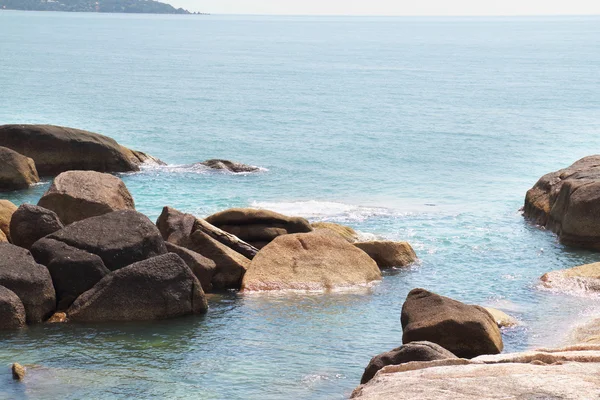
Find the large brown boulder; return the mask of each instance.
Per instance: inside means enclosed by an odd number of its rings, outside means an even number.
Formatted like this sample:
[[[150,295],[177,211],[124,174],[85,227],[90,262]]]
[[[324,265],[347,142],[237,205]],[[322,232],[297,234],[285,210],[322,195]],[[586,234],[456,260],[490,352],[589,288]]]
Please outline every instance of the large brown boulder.
[[[67,312],[69,320],[85,322],[118,321],[136,321],[166,319],[192,314],[206,313],[208,307],[206,299],[200,283],[189,268],[181,258],[175,254],[171,253],[130,265],[108,275],[92,288],[77,299]]]
[[[455,355],[437,344],[429,342],[412,342],[390,351],[378,355],[372,358],[365,370],[361,379],[361,384],[365,384],[371,380],[379,370],[389,365],[398,365],[410,362],[419,361],[429,361],[449,359],[457,359]]]
[[[124,210],[110,213],[76,222],[46,237],[65,243],[73,247],[98,255],[109,270],[114,271],[136,262],[167,253],[167,249],[159,231],[153,223],[144,215],[133,210]]]
[[[0,191],[7,191],[23,189],[27,188],[31,185],[40,181],[34,161],[30,158],[24,156],[6,147],[0,147]]]
[[[186,248],[173,244],[169,242],[165,242],[167,250],[172,253],[174,253],[181,257],[182,259],[189,267],[200,282],[205,293],[212,292],[212,281],[217,268],[214,261],[200,254]]]
[[[56,305],[56,301],[55,292],[50,274],[46,267],[37,263],[28,250],[6,243],[0,243],[0,284],[13,292],[19,297],[23,304],[26,312],[26,318],[28,323],[38,323],[44,321],[54,313]]]
[[[48,125],[2,125],[0,129],[0,145],[9,148],[34,160],[39,174],[46,176],[54,175],[71,170],[91,170],[101,172],[127,172],[139,170],[142,156],[119,145],[115,140],[99,134],[77,129]]]
[[[53,183],[39,201],[37,205],[56,212],[62,222],[66,225],[88,218],[105,214],[115,211],[135,209],[134,200],[122,180],[113,175],[91,171],[68,171],[61,174],[55,178]]]
[[[23,328],[26,324],[26,316],[25,309],[22,302],[16,294],[12,291],[3,286],[0,286],[0,330],[11,330]]]
[[[423,289],[414,289],[409,293],[403,306],[401,319],[403,330],[403,343],[405,344],[417,341],[429,341],[439,345],[461,358],[471,358],[486,354],[499,354],[503,348],[502,336],[496,322],[490,313],[480,306],[468,305],[452,299],[438,295]]]
[[[583,158],[567,168],[545,175],[527,192],[524,209],[524,216],[533,222],[549,229],[558,234],[560,242],[567,245],[600,250],[600,154]]]
[[[382,269],[394,267],[405,267],[417,261],[417,256],[410,244],[406,242],[380,241],[373,241],[369,242],[363,242],[355,243],[354,245],[368,254],[372,258],[374,259],[378,266]]]
[[[47,267],[50,273],[56,293],[58,306],[58,310],[65,310],[82,294],[91,288],[105,276],[110,273],[99,256],[76,248],[56,240],[45,238],[36,242],[31,251],[33,256],[37,262]]]
[[[52,211],[41,207],[28,204],[22,204],[12,216],[10,227],[12,243],[23,248],[30,249],[33,244],[40,239],[63,228],[64,227],[56,214]]]
[[[246,208],[233,208],[210,216],[206,218],[207,222],[219,228],[236,236],[242,240],[260,249],[280,235],[311,232],[313,229],[308,221],[303,218],[297,217],[290,217],[271,211]]]
[[[7,200],[0,200],[0,230],[4,233],[6,237],[10,240],[10,224],[12,216],[18,207],[11,202]]]
[[[241,290],[250,291],[281,290],[293,289],[298,290],[326,290],[364,284],[381,279],[381,273],[375,262],[368,255],[351,244],[337,234],[325,232],[314,232],[310,233],[285,235],[277,238],[261,250],[253,260],[244,277]]]

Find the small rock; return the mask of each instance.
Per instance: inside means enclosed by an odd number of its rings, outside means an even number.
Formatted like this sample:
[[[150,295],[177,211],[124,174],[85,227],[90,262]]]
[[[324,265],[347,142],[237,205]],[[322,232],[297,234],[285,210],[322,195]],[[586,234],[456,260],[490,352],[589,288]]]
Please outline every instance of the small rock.
[[[212,169],[219,170],[223,170],[235,173],[244,173],[260,171],[259,167],[243,164],[227,160],[217,159],[212,159],[199,163]]]
[[[26,372],[26,368],[21,365],[17,363],[13,363],[15,364],[12,364],[12,375],[14,380],[21,381],[25,378]]]
[[[67,314],[64,312],[57,312],[49,319],[46,322],[50,324],[60,323],[64,323],[67,322]]]

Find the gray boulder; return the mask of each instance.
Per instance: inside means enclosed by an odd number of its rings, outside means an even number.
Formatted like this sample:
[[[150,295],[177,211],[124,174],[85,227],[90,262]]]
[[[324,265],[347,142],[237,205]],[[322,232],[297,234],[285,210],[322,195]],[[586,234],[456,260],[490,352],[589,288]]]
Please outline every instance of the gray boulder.
[[[64,228],[57,215],[53,211],[37,206],[29,204],[22,204],[13,215],[10,224],[11,239],[12,243],[23,248],[30,249],[33,244],[40,239],[61,229]]]
[[[168,251],[176,254],[182,258],[182,259],[189,267],[200,282],[205,293],[212,291],[212,280],[216,270],[216,265],[214,261],[198,253],[180,246],[167,242],[165,242]]]
[[[25,309],[22,302],[16,294],[12,291],[3,286],[0,286],[0,330],[11,330],[23,328],[26,324],[26,316]]]

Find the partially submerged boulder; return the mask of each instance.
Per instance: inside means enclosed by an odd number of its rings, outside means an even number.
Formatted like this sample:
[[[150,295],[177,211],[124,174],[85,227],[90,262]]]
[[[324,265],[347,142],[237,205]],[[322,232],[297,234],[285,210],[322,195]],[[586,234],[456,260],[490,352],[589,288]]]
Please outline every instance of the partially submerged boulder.
[[[216,264],[214,261],[200,254],[186,248],[167,242],[165,243],[166,247],[169,252],[174,253],[181,257],[182,259],[189,267],[200,282],[205,293],[212,291],[212,281],[217,269]]]
[[[459,357],[466,358],[471,358],[486,354],[499,354],[503,349],[502,336],[496,322],[490,313],[480,306],[468,305],[452,299],[438,295],[423,289],[414,289],[408,295],[402,309],[403,344],[419,341],[427,341],[436,343]]]
[[[3,286],[0,286],[0,330],[13,330],[25,327],[26,323],[26,316],[25,309],[22,302],[16,294],[12,291]]]
[[[366,284],[381,279],[381,273],[375,262],[365,253],[352,245],[337,234],[320,232],[293,234],[278,237],[260,251],[253,260],[244,277],[241,290],[248,291],[283,290],[291,289],[300,290],[327,290],[342,287],[347,287]]]
[[[418,260],[417,256],[410,244],[406,242],[380,241],[372,241],[368,242],[364,242],[354,243],[354,245],[365,252],[376,261],[377,265],[382,269],[394,267],[404,267],[410,265]]]
[[[322,229],[334,232],[340,235],[350,243],[354,243],[359,241],[359,237],[357,232],[352,228],[344,225],[328,222],[318,222],[310,224],[314,230]]]
[[[70,321],[87,322],[122,321],[139,321],[165,319],[194,314],[206,313],[208,307],[206,299],[200,283],[189,268],[181,258],[175,254],[171,253],[129,265],[108,275],[92,288],[77,299],[67,312]]]
[[[61,229],[64,228],[56,213],[45,208],[29,204],[22,204],[15,212],[12,217],[10,226],[12,243],[23,248],[30,249],[33,244],[40,239]]]
[[[217,213],[206,218],[207,222],[223,230],[260,249],[280,235],[311,232],[313,229],[308,221],[303,218],[297,217],[290,217],[271,211],[246,208],[234,208]]]
[[[14,363],[11,367],[12,375],[13,379],[17,381],[23,381],[25,377],[26,373],[26,368],[20,364],[18,363]]]
[[[35,243],[31,250],[32,254],[37,262],[46,266],[50,273],[56,293],[58,306],[57,310],[65,310],[82,294],[90,289],[104,277],[110,273],[99,256],[83,250],[78,249],[67,244],[53,239],[44,238]]]
[[[590,291],[596,292],[600,290],[600,263],[592,263],[568,269],[549,272],[545,274],[540,278],[545,287],[567,291],[575,290]]]
[[[140,157],[136,156],[134,152],[124,148],[111,138],[95,133],[77,129],[48,125],[2,125],[0,129],[0,145],[11,149],[34,160],[39,174],[44,176],[57,175],[62,172],[73,170],[91,170],[101,172],[125,172],[138,171],[141,163]]]
[[[199,164],[201,164],[212,169],[217,170],[227,171],[235,173],[245,173],[261,171],[259,167],[244,164],[232,161],[220,159],[209,159]]]
[[[506,328],[513,327],[519,324],[519,323],[516,319],[502,311],[497,309],[488,307],[483,307],[493,318],[496,322],[499,328]]]
[[[10,240],[11,236],[10,235],[10,224],[12,216],[18,207],[11,202],[7,200],[0,200],[0,230],[4,233],[6,237]]]
[[[398,365],[410,362],[419,361],[429,361],[449,359],[457,359],[455,355],[437,344],[429,342],[412,342],[390,351],[378,355],[372,358],[365,370],[361,379],[361,384],[365,384],[371,380],[379,370],[389,365]]]
[[[61,174],[55,178],[53,183],[39,201],[37,205],[56,212],[62,222],[66,225],[82,220],[120,210],[135,210],[134,200],[122,180],[115,176],[108,174],[91,171],[68,171]]]
[[[600,250],[600,154],[581,159],[569,167],[543,176],[527,193],[523,211],[526,218],[557,233],[561,243],[572,246]]]
[[[73,223],[47,237],[67,244],[73,247],[98,255],[109,270],[114,271],[136,262],[167,253],[166,247],[159,230],[145,215],[132,210],[117,211]]]
[[[7,191],[23,189],[27,188],[31,185],[36,183],[40,180],[33,160],[8,148],[0,146],[0,191]]]
[[[0,284],[13,292],[19,297],[23,304],[26,312],[27,323],[40,323],[52,315],[55,310],[56,304],[55,292],[50,274],[46,267],[35,262],[35,261],[28,250],[6,243],[0,243]]]

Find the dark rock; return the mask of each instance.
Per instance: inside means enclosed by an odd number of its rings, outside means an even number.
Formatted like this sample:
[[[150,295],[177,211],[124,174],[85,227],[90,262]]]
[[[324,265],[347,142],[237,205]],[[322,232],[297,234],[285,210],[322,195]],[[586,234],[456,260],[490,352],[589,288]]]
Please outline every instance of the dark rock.
[[[12,291],[3,286],[0,286],[0,330],[13,330],[25,327],[26,323],[26,313],[22,302],[16,294]]]
[[[91,171],[69,171],[60,174],[39,201],[38,205],[55,212],[66,226],[74,222],[120,210],[135,210],[135,205],[131,195],[122,180],[113,175]]]
[[[52,211],[41,207],[28,204],[22,204],[12,216],[10,227],[12,243],[23,248],[30,249],[33,244],[40,239],[61,229],[64,227],[56,214]]]
[[[165,244],[157,227],[143,214],[130,210],[118,211],[76,222],[55,233],[51,234],[47,238],[57,240],[79,249],[98,255],[109,270],[114,271],[136,262],[167,253]]]
[[[382,269],[394,267],[405,267],[417,261],[417,256],[410,244],[406,242],[380,241],[373,241],[369,242],[364,242],[354,243],[355,246],[367,253],[370,257],[374,259],[378,266]]]
[[[55,310],[56,304],[55,292],[50,274],[46,267],[35,262],[35,261],[28,250],[6,243],[0,243],[0,284],[13,292],[19,297],[23,304],[26,312],[27,323],[38,323],[43,321],[52,315]]]
[[[414,289],[408,295],[402,309],[403,343],[405,344],[417,341],[429,341],[439,345],[461,358],[471,358],[486,354],[497,354],[502,351],[503,345],[501,333],[492,315],[480,306],[468,305],[446,297],[441,296],[422,289]]]
[[[139,170],[140,160],[132,151],[121,146],[114,140],[108,137],[87,131],[64,127],[48,125],[5,125],[0,127],[0,145],[11,149],[34,160],[39,174],[46,176],[54,175],[71,170],[91,170],[101,172],[127,172]]]
[[[437,344],[429,342],[414,342],[404,345],[391,351],[383,353],[373,357],[365,370],[361,380],[361,384],[365,384],[373,378],[379,370],[389,365],[398,365],[415,361],[431,361],[457,358],[455,355]]]
[[[39,178],[34,161],[30,158],[24,156],[6,147],[0,147],[0,191],[7,191],[23,189],[27,188],[31,185],[39,182]]]
[[[193,215],[183,213],[171,207],[164,207],[162,212],[157,221],[156,224],[164,240],[173,244],[188,248],[191,244],[190,238],[196,219]]]
[[[166,319],[192,314],[206,313],[208,307],[205,296],[200,283],[189,268],[181,258],[175,254],[170,253],[130,265],[108,275],[90,290],[79,297],[67,312],[70,321],[90,322],[113,321],[136,321]]]
[[[221,243],[251,260],[255,257],[259,250],[255,247],[243,241],[236,236],[218,228],[202,219],[198,218],[197,217],[192,231],[201,231],[217,241]]]
[[[179,255],[192,271],[201,283],[204,292],[212,292],[212,280],[216,270],[216,266],[215,262],[208,258],[207,258],[200,254],[193,251],[168,242],[166,242],[167,251]]]
[[[90,289],[104,277],[110,273],[99,256],[83,250],[78,249],[67,244],[56,240],[45,238],[35,243],[31,250],[32,254],[37,262],[46,266],[50,272],[55,289],[58,303],[57,310],[65,310],[82,294]]]
[[[235,173],[243,173],[254,172],[261,171],[259,167],[243,164],[236,162],[226,160],[216,159],[213,159],[202,162],[201,164],[212,169],[219,170],[223,170]]]

